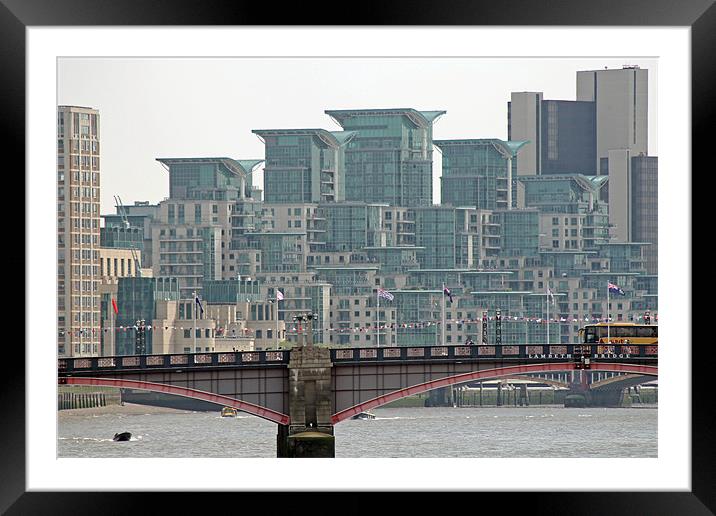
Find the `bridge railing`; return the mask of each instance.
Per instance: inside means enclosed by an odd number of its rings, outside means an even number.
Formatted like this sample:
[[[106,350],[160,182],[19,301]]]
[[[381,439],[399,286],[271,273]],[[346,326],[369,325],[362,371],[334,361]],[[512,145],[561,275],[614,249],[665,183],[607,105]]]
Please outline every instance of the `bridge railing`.
[[[179,370],[183,368],[254,366],[271,365],[289,363],[289,352],[285,350],[273,351],[253,351],[180,354],[138,355],[103,357],[68,358],[58,360],[58,372],[61,374],[65,373],[100,372],[130,370],[174,369]]]
[[[657,345],[631,344],[611,344],[607,345],[597,344],[586,345],[572,344],[544,345],[528,345],[485,345],[451,346],[424,346],[418,347],[404,346],[396,347],[331,349],[331,358],[334,363],[363,361],[418,360],[458,360],[462,359],[477,360],[482,358],[525,359],[571,359],[583,354],[595,357],[623,358],[627,359],[638,358],[653,358],[658,356],[658,349]]]
[[[411,346],[371,348],[334,348],[330,350],[332,363],[344,363],[366,361],[383,361],[418,360],[449,361],[491,359],[524,359],[563,360],[572,359],[584,354],[597,358],[615,358],[622,359],[657,358],[659,348],[655,345],[633,344],[601,344],[581,345],[577,344],[531,345],[517,345],[422,346],[417,348]],[[71,358],[57,360],[59,374],[131,370],[174,369],[212,367],[253,367],[289,363],[290,350],[272,351],[215,352],[211,353],[144,355],[101,357]]]

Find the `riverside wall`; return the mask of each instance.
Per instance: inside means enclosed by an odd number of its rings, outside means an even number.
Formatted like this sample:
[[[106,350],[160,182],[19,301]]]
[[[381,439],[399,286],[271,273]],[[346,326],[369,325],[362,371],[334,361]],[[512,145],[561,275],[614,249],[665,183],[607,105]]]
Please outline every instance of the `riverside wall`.
[[[77,386],[60,386],[58,389],[57,398],[58,410],[65,410],[91,408],[118,405],[122,403],[121,393],[119,389],[109,388]]]

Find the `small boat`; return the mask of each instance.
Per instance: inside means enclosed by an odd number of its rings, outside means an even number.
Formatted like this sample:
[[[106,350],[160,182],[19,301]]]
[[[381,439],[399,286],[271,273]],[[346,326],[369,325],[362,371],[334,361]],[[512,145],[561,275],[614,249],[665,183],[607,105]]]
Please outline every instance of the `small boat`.
[[[238,411],[235,409],[231,407],[223,407],[221,413],[221,417],[235,417],[238,415]]]
[[[361,412],[351,417],[351,419],[356,420],[372,420],[376,419],[376,415],[370,412]]]
[[[114,437],[113,438],[114,441],[130,441],[131,437],[131,433],[129,432],[123,432],[121,433],[115,433]]]

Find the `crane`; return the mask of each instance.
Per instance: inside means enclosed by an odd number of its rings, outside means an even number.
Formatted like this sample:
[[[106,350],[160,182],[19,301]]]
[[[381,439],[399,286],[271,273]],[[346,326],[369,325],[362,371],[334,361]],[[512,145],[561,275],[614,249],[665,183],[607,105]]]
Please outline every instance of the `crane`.
[[[130,224],[127,217],[125,209],[120,197],[117,195],[114,196],[117,211],[121,216],[126,229],[130,229]],[[135,268],[135,274],[137,277],[141,277],[141,265],[137,256],[136,250],[132,245],[130,247]]]

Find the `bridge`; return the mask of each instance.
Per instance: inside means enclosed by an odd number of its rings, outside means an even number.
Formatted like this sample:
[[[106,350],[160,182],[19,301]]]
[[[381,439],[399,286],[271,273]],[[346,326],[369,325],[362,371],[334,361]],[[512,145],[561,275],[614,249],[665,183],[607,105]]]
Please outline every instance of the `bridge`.
[[[107,386],[148,390],[203,400],[238,409],[277,423],[277,456],[282,457],[333,457],[335,448],[333,426],[359,413],[399,399],[435,389],[473,382],[519,377],[541,373],[575,372],[582,390],[589,390],[587,372],[612,372],[639,383],[657,376],[658,349],[656,345],[548,345],[458,346],[345,348],[331,349],[306,344],[289,350],[281,350],[160,355],[144,355],[59,359],[58,364],[59,384]]]

